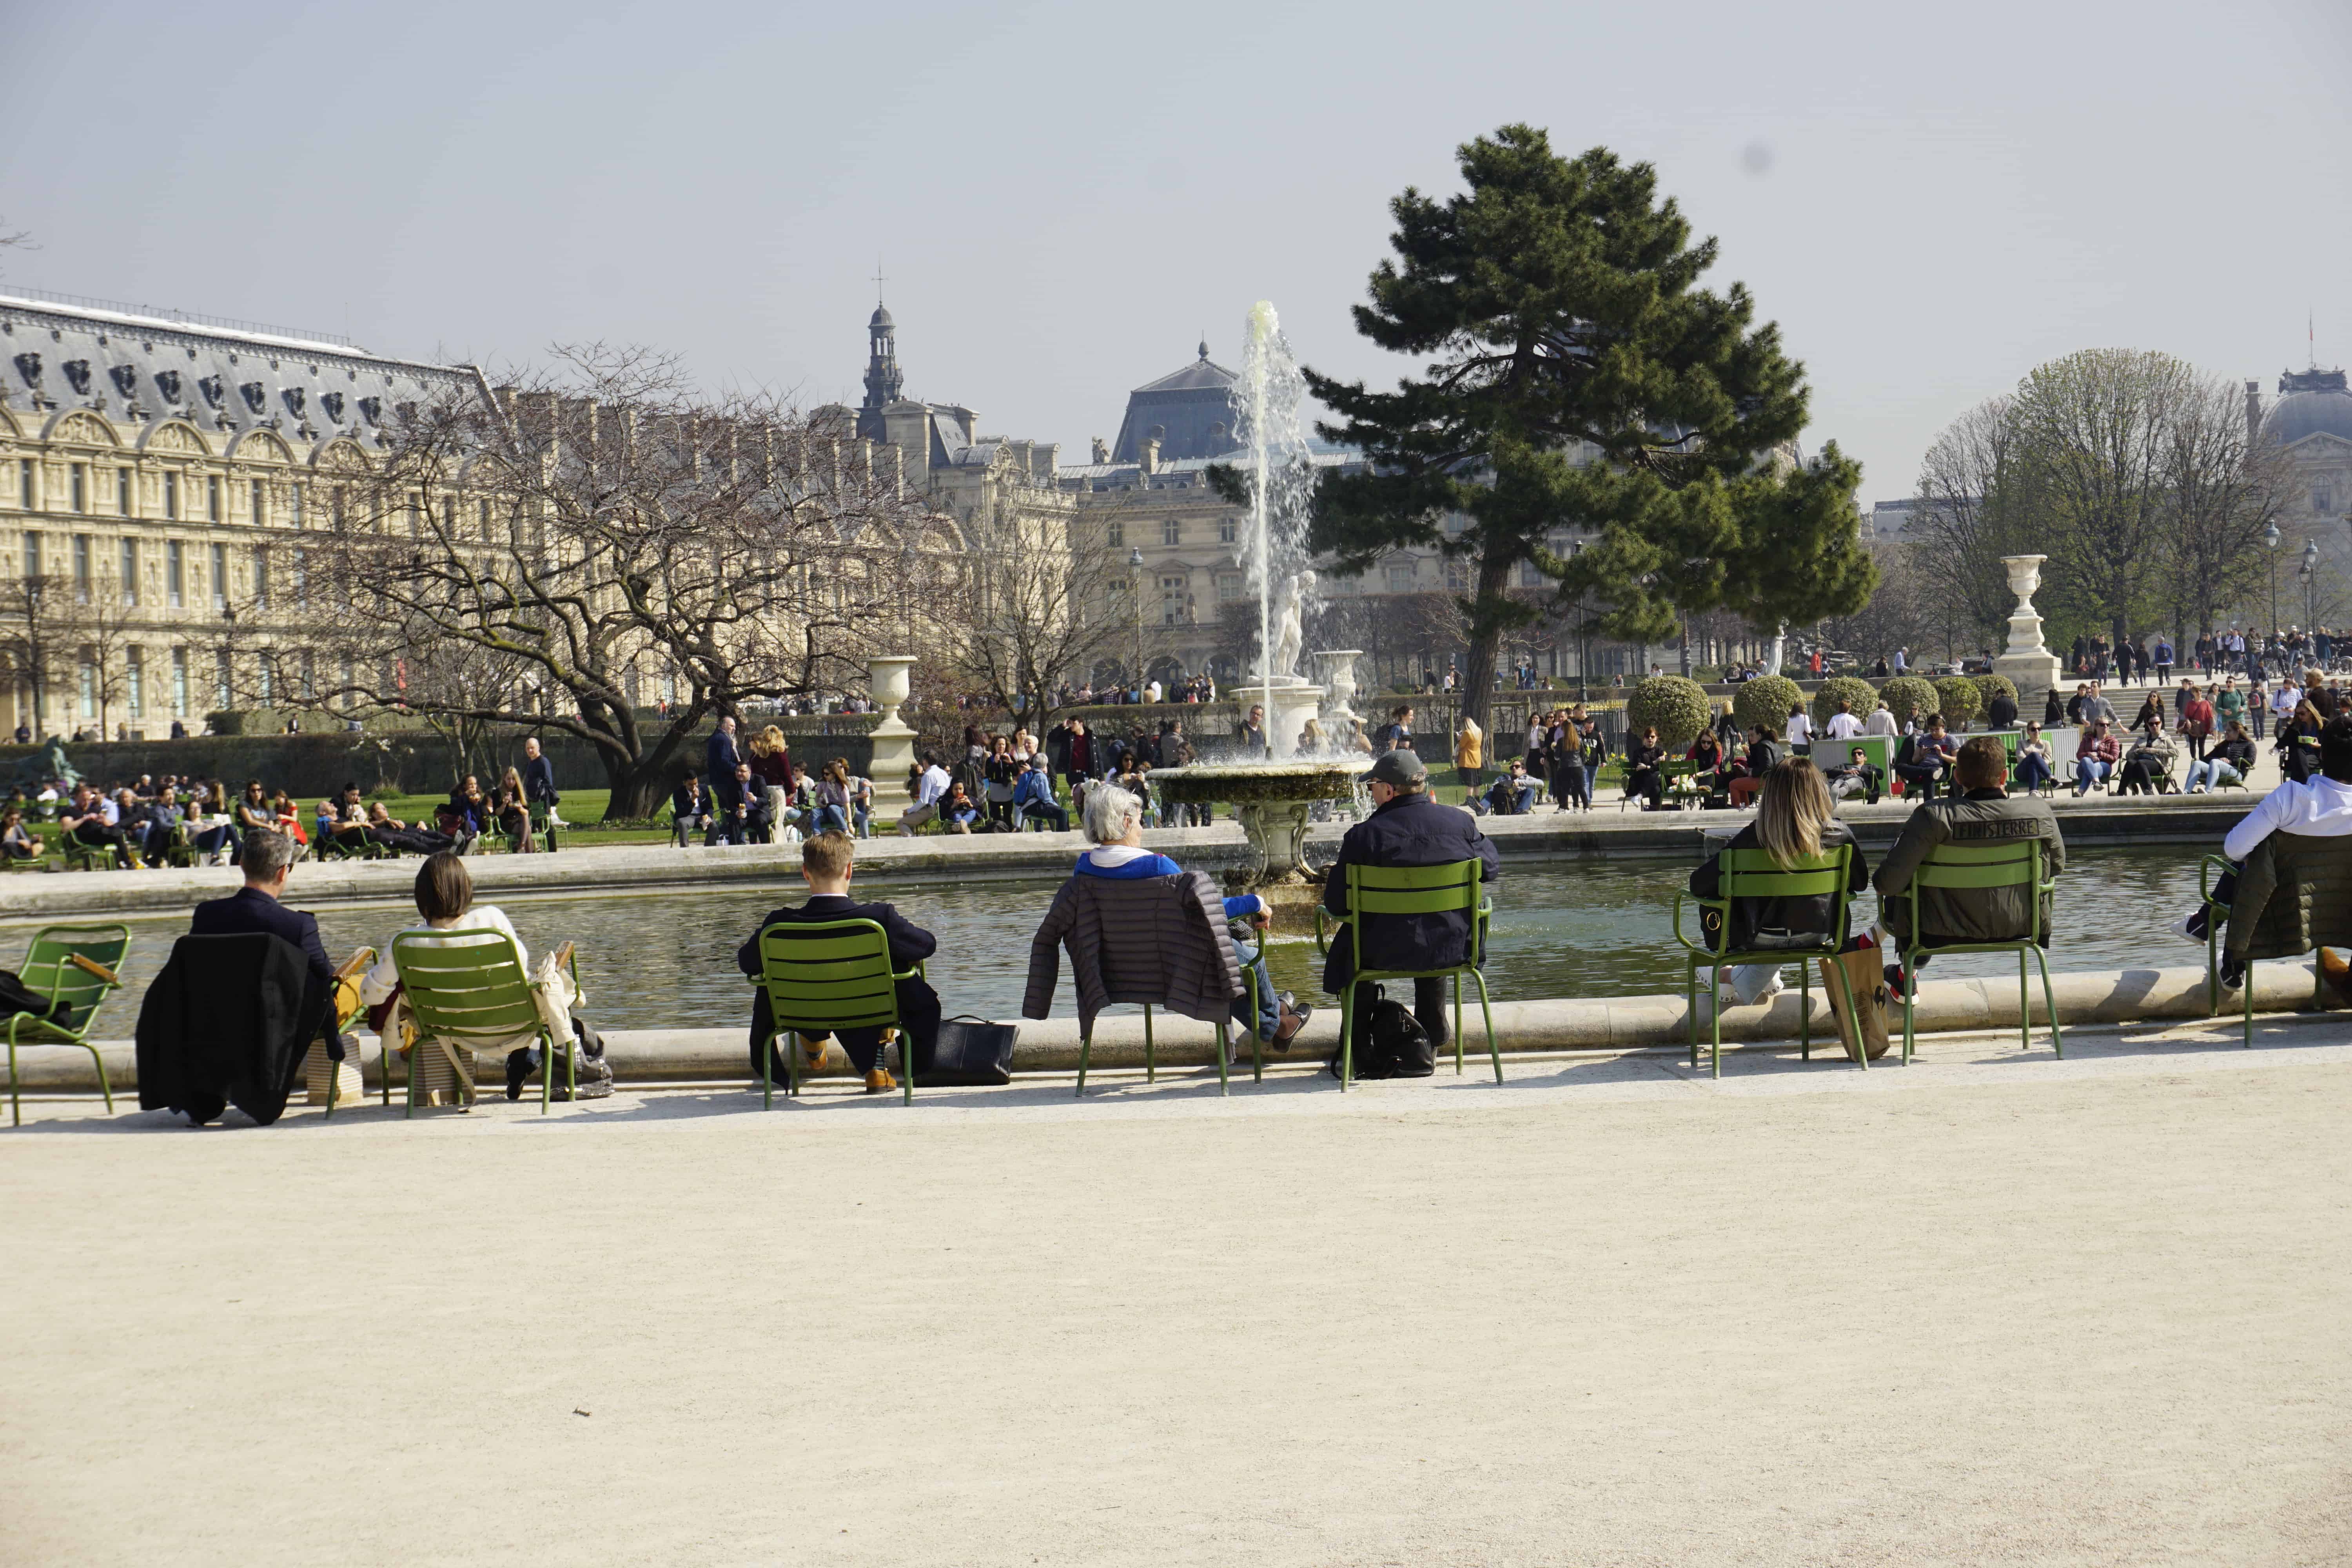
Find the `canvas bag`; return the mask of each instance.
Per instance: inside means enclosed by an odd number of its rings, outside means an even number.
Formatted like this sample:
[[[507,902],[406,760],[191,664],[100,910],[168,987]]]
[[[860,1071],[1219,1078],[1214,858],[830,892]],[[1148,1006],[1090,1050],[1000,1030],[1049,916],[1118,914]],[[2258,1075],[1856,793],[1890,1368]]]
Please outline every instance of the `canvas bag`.
[[[1884,950],[1872,945],[1819,960],[1822,987],[1839,1027],[1841,1038],[1851,1060],[1875,1060],[1886,1054],[1890,1042],[1887,1016],[1890,994],[1883,972]],[[1858,1009],[1862,1048],[1856,1050],[1856,1019],[1847,1016],[1843,995],[1832,971],[1832,964],[1843,965]]]

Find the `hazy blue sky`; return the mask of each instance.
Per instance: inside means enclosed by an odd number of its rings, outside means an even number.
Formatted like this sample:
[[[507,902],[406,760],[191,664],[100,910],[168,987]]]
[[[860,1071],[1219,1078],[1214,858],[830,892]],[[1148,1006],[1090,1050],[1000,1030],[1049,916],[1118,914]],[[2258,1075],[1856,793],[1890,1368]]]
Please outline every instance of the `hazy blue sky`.
[[[1063,441],[1066,461],[1117,428],[1127,389],[1188,362],[1201,332],[1229,364],[1248,303],[1273,299],[1302,358],[1328,371],[1388,379],[1398,368],[1353,335],[1346,312],[1386,243],[1386,199],[1406,184],[1452,190],[1455,144],[1512,119],[1541,124],[1570,153],[1598,142],[1654,163],[1699,230],[1724,242],[1717,280],[1745,279],[1811,374],[1814,447],[1832,436],[1864,460],[1866,500],[1905,494],[1937,428],[2043,359],[2088,345],[2159,348],[2224,374],[2269,378],[2302,360],[2310,310],[2323,363],[2352,363],[2352,5],[2344,0],[2119,3],[1535,5],[894,5],[418,3],[384,5],[0,4],[0,213],[42,248],[0,258],[8,282],[342,331],[383,353],[517,362],[556,342],[604,337],[676,348],[706,381],[759,383],[821,400],[855,392],[880,255],[911,395],[973,405],[986,431]]]

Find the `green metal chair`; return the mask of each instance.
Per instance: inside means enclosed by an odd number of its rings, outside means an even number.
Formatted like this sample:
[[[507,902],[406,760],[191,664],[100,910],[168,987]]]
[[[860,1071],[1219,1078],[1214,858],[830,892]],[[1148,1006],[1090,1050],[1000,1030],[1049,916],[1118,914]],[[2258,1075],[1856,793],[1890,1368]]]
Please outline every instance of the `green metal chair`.
[[[117,868],[118,863],[113,847],[108,844],[91,845],[77,839],[72,834],[61,832],[58,837],[66,869],[69,871],[82,870],[92,871]]]
[[[507,1051],[533,1037],[543,1047],[542,1115],[551,1104],[556,1039],[541,1016],[512,941],[500,931],[476,929],[400,932],[391,949],[416,1037],[409,1066],[406,1115],[414,1116],[417,1076],[414,1052],[436,1044],[447,1050]],[[574,1041],[568,1036],[562,1043],[569,1090],[577,1093]]]
[[[1720,1078],[1721,1042],[1720,1026],[1722,969],[1730,964],[1797,963],[1801,978],[1801,1054],[1810,1060],[1810,960],[1834,957],[1844,948],[1850,925],[1852,844],[1844,844],[1784,866],[1761,848],[1724,849],[1719,857],[1719,895],[1705,900],[1677,889],[1673,911],[1673,935],[1686,951],[1686,1012],[1691,1067],[1697,1068],[1696,973],[1702,964],[1710,968],[1711,1076]],[[1823,897],[1832,897],[1836,911],[1834,928],[1815,945],[1798,948],[1736,949],[1729,946],[1733,902],[1744,899]],[[1717,946],[1692,941],[1681,926],[1685,904],[1717,912]],[[1854,1000],[1842,965],[1832,963],[1830,970],[1846,1002],[1847,1017],[1856,1016]],[[1867,1071],[1866,1055],[1858,1063]]]
[[[2044,952],[2040,942],[2042,897],[2054,889],[2054,879],[2042,877],[2042,841],[2035,838],[1998,843],[1969,844],[1948,842],[1935,847],[1918,866],[1908,886],[1897,898],[1910,902],[1910,936],[1900,952],[1907,983],[1905,986],[1903,1063],[1907,1066],[1913,1054],[1918,962],[1925,957],[1951,953],[2016,952],[2020,966],[2021,1049],[2031,1047],[2030,993],[2026,957],[2030,952],[2040,970],[2055,1054],[2063,1058],[2063,1039]],[[1921,926],[1919,895],[1925,889],[1988,889],[2014,886],[2026,889],[2030,928],[2024,936],[2008,941],[1929,945],[1918,941]]]
[[[314,858],[320,861],[352,859],[370,860],[396,858],[389,847],[363,836],[348,838],[339,832],[320,835],[314,848]]]
[[[2200,858],[2200,899],[2207,915],[2207,978],[2208,1016],[2218,1016],[2221,990],[2219,961],[2231,904],[2215,897],[2214,886],[2219,875],[2230,875],[2237,869],[2225,857],[2209,854]],[[2252,1045],[2254,998],[2252,966],[2251,961],[2242,984],[2242,1045],[2249,1049]],[[2326,1002],[2326,980],[2324,966],[2314,957],[2314,1007],[2325,1008]]]
[[[1221,1017],[1215,1023],[1218,1044],[1218,1068],[1221,1096],[1229,1094],[1229,1068],[1234,1058],[1228,1019]],[[1148,1084],[1156,1081],[1156,1053],[1152,1027],[1152,1004],[1145,1003],[1143,1006]],[[1080,1062],[1075,1095],[1082,1097],[1089,1067],[1092,1032],[1090,1027],[1082,1032]],[[1254,1028],[1249,1037],[1253,1050],[1254,1082],[1263,1082],[1263,1047]],[[1243,966],[1245,975],[1254,973],[1263,978],[1266,976],[1265,954],[1262,946],[1257,960]],[[1255,982],[1244,982],[1252,986],[1250,994],[1255,997]]]
[[[1485,953],[1492,905],[1482,895],[1483,863],[1471,859],[1425,867],[1376,867],[1350,863],[1345,867],[1349,914],[1338,917],[1328,940],[1337,942],[1343,931],[1352,943],[1353,978],[1340,994],[1341,1080],[1343,1092],[1351,1085],[1355,984],[1448,977],[1453,982],[1454,1041],[1457,1075],[1463,1072],[1462,979],[1465,972],[1477,985],[1494,1075],[1498,1085],[1503,1079],[1498,1040],[1493,1024],[1489,994],[1477,962]],[[1364,963],[1360,917],[1427,915],[1464,912],[1472,918],[1471,962],[1426,971],[1369,970]],[[1325,910],[1318,904],[1315,914],[1318,953],[1328,953]]]
[[[18,1045],[78,1045],[91,1054],[110,1114],[114,1108],[103,1060],[88,1035],[105,996],[121,986],[120,973],[131,942],[128,927],[119,923],[47,926],[34,935],[18,974],[23,984],[52,1005],[63,1001],[70,1009],[65,1023],[53,1022],[28,1013],[15,1014],[7,1021],[7,1049],[12,1124],[22,1125],[16,1055]]]
[[[377,961],[378,953],[373,947],[362,946],[355,951],[337,971],[338,990],[348,976],[353,985],[354,1003],[348,1011],[340,1011],[333,1022],[335,1032],[347,1034],[365,1017],[368,1010],[365,1005],[358,1001],[356,977],[362,973]],[[325,1119],[331,1119],[336,1106],[340,1075],[331,1061],[327,1076],[328,1089]],[[384,1104],[388,1107],[390,1063],[394,1050],[384,1048],[380,1065],[380,1084]],[[331,992],[330,1004],[333,1005],[334,993]]]
[[[531,803],[529,807],[529,816],[534,837],[545,852],[556,852],[559,848],[555,826],[550,822],[551,809],[543,803]]]
[[[898,1028],[900,1038],[902,1102],[910,1105],[915,1079],[913,1045],[898,1016],[895,983],[925,976],[923,963],[902,973],[891,967],[887,933],[877,921],[862,919],[813,922],[776,922],[760,931],[761,974],[756,981],[768,994],[772,1028],[761,1054],[763,1109],[772,1108],[772,1057],[777,1037],[790,1033],[793,1037],[785,1052],[789,1097],[800,1093],[802,1035],[830,1035],[844,1029]]]

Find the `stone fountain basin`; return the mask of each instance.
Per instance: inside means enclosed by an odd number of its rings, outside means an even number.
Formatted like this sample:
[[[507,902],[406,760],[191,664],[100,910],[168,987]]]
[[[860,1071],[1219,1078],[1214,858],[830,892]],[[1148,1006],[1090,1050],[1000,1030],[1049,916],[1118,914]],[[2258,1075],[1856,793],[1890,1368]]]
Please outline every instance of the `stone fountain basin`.
[[[1189,804],[1226,803],[1237,805],[1352,798],[1362,773],[1369,767],[1369,758],[1261,763],[1212,763],[1151,771],[1150,783],[1166,800]]]

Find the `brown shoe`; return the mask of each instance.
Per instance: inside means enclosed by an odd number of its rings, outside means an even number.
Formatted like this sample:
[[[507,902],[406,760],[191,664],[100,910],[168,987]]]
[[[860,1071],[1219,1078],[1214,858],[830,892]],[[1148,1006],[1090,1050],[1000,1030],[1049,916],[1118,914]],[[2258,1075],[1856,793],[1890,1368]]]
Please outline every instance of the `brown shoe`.
[[[806,1066],[809,1070],[816,1070],[821,1068],[825,1058],[829,1034],[802,1035],[800,1038]]]
[[[866,1074],[865,1082],[866,1091],[870,1094],[891,1092],[899,1087],[895,1078],[887,1068],[878,1067]]]

